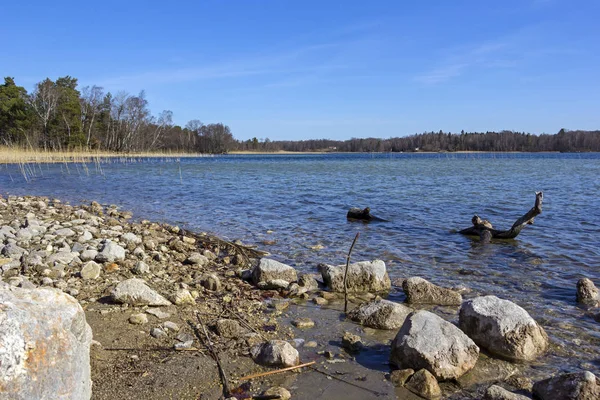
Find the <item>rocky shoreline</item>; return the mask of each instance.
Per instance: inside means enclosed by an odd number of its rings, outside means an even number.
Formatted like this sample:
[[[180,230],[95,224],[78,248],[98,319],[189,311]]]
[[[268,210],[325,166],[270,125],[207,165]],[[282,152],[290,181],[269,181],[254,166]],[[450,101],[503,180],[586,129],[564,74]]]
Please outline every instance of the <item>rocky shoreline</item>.
[[[38,394],[45,389],[66,392],[65,398],[121,399],[130,398],[220,398],[226,381],[229,394],[241,399],[263,394],[269,398],[310,398],[315,387],[356,392],[356,397],[345,394],[337,398],[449,398],[523,399],[600,398],[600,382],[590,371],[556,376],[534,383],[520,372],[519,362],[531,362],[546,352],[550,343],[544,330],[524,309],[513,303],[490,295],[463,300],[460,291],[439,287],[417,276],[399,282],[406,296],[406,305],[377,297],[393,289],[382,260],[351,263],[348,273],[348,288],[353,304],[347,320],[340,318],[344,266],[319,265],[320,276],[300,273],[241,242],[232,243],[201,233],[186,232],[179,227],[132,219],[132,213],[94,203],[77,207],[41,197],[0,197],[0,344],[12,343],[12,353],[0,350],[0,389],[16,399],[20,393]],[[297,365],[308,360],[316,363],[300,374],[294,372],[251,380],[240,380],[244,375]],[[458,327],[426,309],[430,305],[450,307],[458,314]],[[47,371],[44,366],[72,357],[78,360],[78,375],[67,365]],[[382,354],[395,369],[370,367],[370,359],[380,359]],[[217,354],[226,376],[220,378],[211,348]],[[20,342],[29,347],[26,354],[16,355]],[[597,294],[587,281],[580,292]],[[53,324],[52,315],[60,316],[61,324]],[[35,356],[44,358],[35,363],[26,362]],[[41,330],[46,340],[30,332]],[[552,395],[562,390],[568,398]],[[36,349],[50,349],[40,356]],[[53,308],[39,306],[48,301]],[[86,353],[91,362],[85,367]]]

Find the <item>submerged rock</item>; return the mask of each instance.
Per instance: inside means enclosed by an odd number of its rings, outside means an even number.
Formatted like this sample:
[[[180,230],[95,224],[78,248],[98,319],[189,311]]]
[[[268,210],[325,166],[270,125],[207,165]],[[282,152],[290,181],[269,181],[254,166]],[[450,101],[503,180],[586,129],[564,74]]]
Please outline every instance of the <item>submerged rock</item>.
[[[457,327],[438,316],[430,312],[422,310],[411,313],[406,319],[392,343],[390,362],[399,368],[426,369],[432,373],[437,379],[443,380],[456,379],[472,369],[477,361],[479,353],[479,347]]]
[[[145,281],[135,278],[130,278],[130,279],[118,283],[111,293],[112,299],[117,302],[137,306],[146,305],[155,306],[172,305],[169,301],[152,289],[146,285]]]
[[[486,391],[483,400],[530,400],[528,397],[511,392],[497,385],[491,385]]]
[[[408,380],[415,372],[414,370],[409,368],[410,369],[395,370],[390,373],[390,380],[395,387],[403,386]]]
[[[285,341],[281,340],[271,340],[252,347],[251,352],[252,357],[255,362],[262,365],[269,366],[291,367],[299,364],[299,353],[292,345]]]
[[[345,332],[342,338],[342,347],[351,352],[357,352],[361,350],[363,346],[361,337],[350,332]]]
[[[365,326],[377,329],[396,329],[400,328],[409,314],[414,310],[401,304],[396,303],[383,299],[379,299],[371,302],[362,304],[348,313],[348,318]]]
[[[372,261],[366,261],[350,264],[348,268],[347,281],[348,293],[360,293],[389,291],[391,288],[391,281],[386,270],[385,263],[379,259]],[[344,281],[345,265],[339,266],[334,266],[321,263],[318,267],[325,283],[332,291],[344,293]]]
[[[66,399],[91,399],[90,359],[89,355],[92,333],[86,321],[84,311],[74,298],[55,289],[26,289],[9,287],[0,282],[0,393],[0,397],[10,399],[42,399],[57,394]]]
[[[600,299],[600,297],[598,289],[590,279],[586,278],[581,278],[577,283],[577,302],[592,305],[596,305]]]
[[[252,273],[252,277],[253,283],[262,289],[286,289],[291,282],[297,281],[297,271],[292,267],[274,260],[265,258],[262,258],[258,266],[255,267]]]
[[[402,286],[407,298],[407,302],[411,304],[425,304],[448,305],[453,305],[458,306],[462,304],[462,298],[461,294],[453,290],[444,288],[431,283],[424,279],[419,277],[412,277],[405,280]]]
[[[544,330],[524,309],[512,302],[491,295],[476,298],[466,301],[460,309],[459,318],[459,327],[480,346],[495,355],[514,361],[529,361],[533,360],[545,352],[548,347],[548,337]]]
[[[596,400],[600,399],[600,383],[598,378],[592,373],[588,371],[564,374],[553,377],[537,382],[533,386],[533,394],[542,400],[554,400],[558,399],[573,400]]]

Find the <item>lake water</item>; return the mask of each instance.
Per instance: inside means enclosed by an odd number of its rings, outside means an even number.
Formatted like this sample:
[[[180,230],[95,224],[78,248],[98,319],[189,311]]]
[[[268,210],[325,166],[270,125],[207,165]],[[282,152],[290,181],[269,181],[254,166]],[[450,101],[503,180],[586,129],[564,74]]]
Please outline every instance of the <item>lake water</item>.
[[[36,176],[27,183],[16,166],[0,166],[0,194],[43,195],[78,203],[94,200],[133,211],[135,217],[163,221],[257,245],[278,259],[305,271],[314,272],[319,262],[342,264],[356,232],[362,233],[351,258],[355,261],[378,258],[385,261],[392,279],[417,275],[444,286],[465,286],[480,294],[492,294],[517,302],[545,327],[552,340],[552,350],[541,361],[546,365],[569,370],[588,369],[600,376],[600,322],[595,322],[590,313],[575,303],[576,281],[583,276],[589,277],[600,287],[600,154],[332,154],[326,155],[220,156],[170,161],[149,159],[133,163],[114,162],[101,164],[101,172],[96,165],[64,164],[35,166]],[[495,228],[507,228],[534,205],[535,191],[544,191],[543,213],[514,240],[482,245],[454,232],[469,226],[474,213],[493,222]],[[367,207],[376,215],[389,221],[368,224],[347,221],[345,217],[349,207]]]

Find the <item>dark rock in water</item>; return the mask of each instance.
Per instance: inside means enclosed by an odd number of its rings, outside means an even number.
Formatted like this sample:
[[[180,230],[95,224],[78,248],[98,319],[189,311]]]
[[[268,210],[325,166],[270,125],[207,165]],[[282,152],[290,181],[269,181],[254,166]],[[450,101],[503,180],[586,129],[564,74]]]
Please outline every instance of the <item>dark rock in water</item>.
[[[480,346],[486,349],[491,353],[509,360],[518,361],[532,361],[548,349],[548,336],[542,327],[522,308],[511,301],[499,299],[495,296],[483,296],[465,301],[462,306],[459,313],[459,327]]]
[[[598,378],[592,373],[588,371],[574,373],[564,374],[536,382],[533,387],[533,394],[542,400],[555,400],[559,399],[572,400],[596,400],[600,399],[600,383]]]
[[[407,297],[407,302],[413,304],[426,304],[449,305],[453,305],[457,306],[462,304],[462,296],[458,292],[435,285],[420,277],[411,277],[403,282],[403,289]]]
[[[350,352],[357,352],[361,350],[363,346],[360,336],[353,334],[349,332],[345,332],[344,336],[342,338],[342,347],[349,351]]]
[[[370,221],[385,221],[385,220],[372,215],[369,207],[362,209],[354,207],[348,211],[347,215],[347,219],[353,220]]]
[[[596,305],[600,299],[599,292],[597,288],[591,280],[587,278],[581,278],[577,283],[577,302],[592,305]]]
[[[413,375],[405,386],[408,389],[422,397],[426,399],[436,399],[441,397],[442,393],[440,388],[436,379],[429,371],[425,369],[421,369]]]

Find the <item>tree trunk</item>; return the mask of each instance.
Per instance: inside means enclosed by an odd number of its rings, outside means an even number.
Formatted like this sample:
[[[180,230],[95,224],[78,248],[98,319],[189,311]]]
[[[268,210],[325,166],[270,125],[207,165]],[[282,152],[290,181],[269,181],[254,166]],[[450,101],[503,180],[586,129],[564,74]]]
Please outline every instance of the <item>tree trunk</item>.
[[[516,221],[509,230],[498,230],[494,229],[489,221],[483,220],[476,215],[472,218],[473,226],[459,231],[459,234],[479,236],[482,241],[488,241],[491,239],[512,239],[518,236],[522,229],[527,225],[534,223],[534,218],[542,212],[543,192],[536,192],[536,198],[534,206],[525,214]]]

